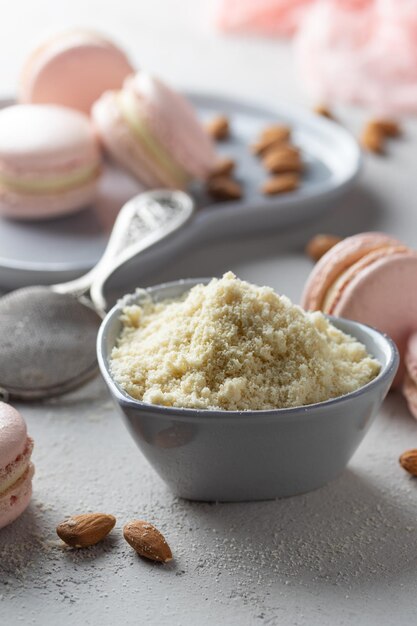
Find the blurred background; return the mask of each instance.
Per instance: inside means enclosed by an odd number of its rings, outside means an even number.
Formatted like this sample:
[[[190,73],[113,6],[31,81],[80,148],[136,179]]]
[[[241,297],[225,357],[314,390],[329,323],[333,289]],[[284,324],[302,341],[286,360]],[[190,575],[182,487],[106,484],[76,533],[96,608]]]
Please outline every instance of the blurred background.
[[[213,18],[218,3],[212,0],[120,0],[113,2],[98,0],[62,0],[58,2],[47,0],[32,2],[17,0],[7,6],[7,12],[0,24],[1,96],[16,93],[17,76],[26,58],[37,44],[49,36],[68,28],[85,27],[101,31],[121,44],[136,64],[158,74],[176,86],[233,95],[240,95],[253,99],[273,103],[275,99],[303,102],[302,93],[297,89],[291,62],[291,52],[288,42],[247,35],[227,38],[214,27]]]

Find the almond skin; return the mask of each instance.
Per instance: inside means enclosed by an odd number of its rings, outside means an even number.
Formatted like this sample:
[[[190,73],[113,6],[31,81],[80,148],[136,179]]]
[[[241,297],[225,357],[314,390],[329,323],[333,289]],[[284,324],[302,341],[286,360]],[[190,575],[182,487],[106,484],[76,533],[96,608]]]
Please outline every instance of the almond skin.
[[[88,547],[96,544],[105,538],[113,528],[116,522],[116,518],[114,516],[102,513],[90,513],[72,516],[59,524],[56,529],[58,536],[68,545],[72,547]]]
[[[229,121],[227,117],[223,115],[218,115],[206,124],[206,130],[209,135],[215,140],[223,140],[229,137],[230,132],[230,128]]]
[[[316,263],[325,253],[342,240],[342,238],[334,235],[328,234],[318,234],[311,239],[308,243],[305,250],[307,255]]]
[[[369,124],[375,128],[380,132],[386,137],[398,137],[401,133],[401,128],[398,122],[392,119],[386,118],[378,118],[370,121]]]
[[[134,550],[142,557],[155,561],[164,563],[172,560],[172,553],[170,548],[164,537],[157,528],[148,522],[141,520],[134,520],[127,523],[123,529],[123,535],[125,539]]]
[[[233,173],[235,166],[235,161],[228,157],[223,157],[218,160],[210,173],[209,178],[212,178],[220,176],[229,176]]]
[[[291,146],[283,146],[267,152],[262,161],[264,168],[271,173],[278,173],[294,171],[296,172],[300,172],[303,166],[299,151],[295,148]]]
[[[216,176],[209,180],[206,187],[209,194],[216,200],[236,200],[242,198],[242,190],[240,184],[228,176]]]
[[[364,128],[361,135],[360,140],[362,147],[366,150],[372,152],[376,154],[384,154],[384,146],[385,134],[381,131],[379,127],[373,124],[373,122],[369,122]]]
[[[291,128],[285,125],[277,124],[276,125],[272,125],[265,128],[262,132],[260,136],[260,141],[264,140],[266,141],[270,139],[284,141],[288,141],[290,137],[291,133]]]
[[[402,454],[399,459],[400,465],[408,472],[413,476],[417,476],[417,449],[410,449]]]
[[[297,189],[299,185],[299,178],[298,174],[290,172],[292,173],[288,173],[277,175],[265,181],[262,186],[261,191],[266,195],[276,195],[282,193],[293,191]]]
[[[316,114],[329,119],[334,119],[334,117],[330,109],[325,105],[316,105],[313,110]]]

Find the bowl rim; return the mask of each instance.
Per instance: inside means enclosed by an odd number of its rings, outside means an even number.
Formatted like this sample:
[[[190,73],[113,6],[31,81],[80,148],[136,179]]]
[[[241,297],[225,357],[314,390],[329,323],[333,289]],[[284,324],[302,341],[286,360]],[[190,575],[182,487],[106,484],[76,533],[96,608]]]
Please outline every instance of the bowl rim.
[[[338,322],[360,329],[370,336],[375,335],[381,340],[388,354],[387,362],[375,378],[361,387],[349,393],[317,403],[293,407],[262,410],[235,410],[203,409],[183,407],[170,407],[149,403],[133,398],[115,381],[110,372],[108,355],[105,346],[108,328],[120,314],[123,307],[137,299],[140,294],[137,290],[124,296],[111,308],[102,321],[97,335],[97,357],[100,370],[113,398],[124,408],[128,408],[166,416],[181,421],[198,421],[218,419],[223,420],[272,418],[277,419],[284,418],[306,417],[309,413],[313,415],[318,411],[346,403],[368,393],[375,387],[384,383],[389,379],[393,380],[399,365],[399,354],[397,346],[390,336],[369,325],[345,318],[340,318],[324,314],[338,329]],[[211,278],[193,278],[174,280],[142,289],[151,294],[160,290],[174,287],[178,285],[193,286],[200,283],[207,283]],[[357,336],[352,332],[352,336]]]

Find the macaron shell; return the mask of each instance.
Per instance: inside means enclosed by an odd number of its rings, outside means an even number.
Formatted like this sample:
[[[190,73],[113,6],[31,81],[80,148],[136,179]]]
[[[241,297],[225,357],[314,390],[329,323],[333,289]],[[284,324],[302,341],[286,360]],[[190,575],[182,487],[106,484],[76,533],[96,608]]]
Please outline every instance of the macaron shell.
[[[114,160],[129,171],[148,188],[156,188],[163,185],[161,180],[155,172],[153,164],[147,159],[140,144],[133,135],[126,123],[122,118],[116,102],[116,92],[106,92],[94,105],[92,111],[92,118],[102,143],[107,151]]]
[[[7,491],[0,495],[0,529],[8,525],[20,516],[27,507],[30,502],[32,494],[32,479],[34,472],[34,466],[30,463],[26,471],[20,479],[10,487]]]
[[[395,381],[396,386],[402,380],[404,373],[404,358],[406,351],[407,341],[410,335],[417,330],[417,287],[417,259],[417,253],[410,250],[409,252],[383,258],[364,269],[348,284],[333,311],[334,315],[354,320],[368,324],[389,335],[396,343],[401,355],[401,365]]]
[[[151,131],[158,140],[184,169],[195,178],[204,180],[212,169],[216,161],[216,156],[213,144],[197,118],[194,108],[188,100],[161,81],[146,73],[140,71],[134,77],[130,77],[125,81],[124,88],[133,91],[141,103]]]
[[[352,280],[366,268],[371,266],[374,263],[379,260],[395,254],[401,254],[410,250],[404,245],[402,246],[389,246],[381,248],[367,254],[361,258],[355,263],[345,270],[328,290],[324,300],[322,308],[323,312],[332,315],[338,302],[342,296],[343,292]]]
[[[121,88],[124,78],[135,71],[123,52],[108,40],[95,33],[84,31],[73,31],[54,38],[39,47],[28,61],[23,70],[20,81],[20,101],[26,103],[51,103],[63,105],[89,113],[93,103],[105,90]]]
[[[411,413],[416,420],[417,418],[417,386],[410,376],[406,371],[404,378],[402,389],[403,394],[407,402],[408,407]]]
[[[304,288],[301,300],[301,306],[307,310],[321,310],[327,291],[342,273],[366,254],[384,246],[401,245],[401,242],[383,233],[377,232],[367,232],[352,236],[343,240],[330,249],[315,265],[308,278]]]
[[[413,333],[408,339],[405,357],[405,364],[407,371],[408,375],[417,386],[417,333]]]
[[[53,105],[14,105],[0,110],[0,169],[18,173],[66,170],[71,169],[76,169],[86,164],[95,163],[99,164],[101,159],[99,149],[98,142],[88,117],[80,112]]]
[[[24,452],[27,441],[27,430],[26,425],[22,417],[18,411],[8,404],[0,401],[0,470],[3,470],[19,456]]]

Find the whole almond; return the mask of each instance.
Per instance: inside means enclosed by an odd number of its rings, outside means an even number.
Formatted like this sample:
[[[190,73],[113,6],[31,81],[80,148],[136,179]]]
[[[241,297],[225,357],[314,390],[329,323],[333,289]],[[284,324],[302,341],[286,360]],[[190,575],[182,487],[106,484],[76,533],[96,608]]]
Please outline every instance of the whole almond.
[[[417,476],[417,449],[410,449],[402,454],[399,459],[399,461],[402,467],[413,476]]]
[[[268,139],[261,139],[252,145],[251,150],[255,156],[263,157],[270,152],[279,148],[282,146],[287,144],[287,139],[276,139],[272,137]]]
[[[300,180],[298,174],[294,173],[287,173],[283,174],[277,175],[265,181],[261,189],[262,192],[267,195],[274,195],[278,194],[292,191],[297,189],[299,185]]]
[[[213,139],[217,140],[221,140],[225,139],[229,136],[230,130],[229,120],[226,116],[222,115],[218,115],[206,124],[206,131]]]
[[[261,133],[260,136],[260,140],[288,141],[290,137],[291,133],[291,129],[288,125],[277,124],[266,127]]]
[[[291,171],[300,172],[303,166],[299,151],[295,147],[289,146],[283,146],[267,152],[262,161],[263,165],[268,172],[275,173],[289,172]]]
[[[383,132],[376,126],[372,122],[368,122],[365,126],[362,132],[360,139],[362,147],[366,150],[372,152],[376,154],[382,154],[384,151],[384,142],[385,136]]]
[[[335,118],[334,117],[330,109],[325,105],[316,105],[313,110],[316,114],[333,120]]]
[[[334,235],[328,234],[318,234],[311,239],[308,243],[306,247],[306,253],[313,261],[317,262],[325,253],[342,240],[342,238]]]
[[[401,133],[401,128],[398,122],[392,119],[388,118],[377,118],[370,121],[369,124],[378,130],[386,137],[398,137]]]
[[[229,176],[233,173],[235,166],[235,161],[228,157],[223,157],[217,161],[214,167],[210,173],[210,178],[221,176]]]
[[[57,526],[56,531],[59,537],[68,545],[72,547],[86,547],[94,545],[103,540],[114,527],[116,520],[114,516],[102,513],[91,513],[72,516],[62,522]]]
[[[123,535],[125,539],[136,552],[141,556],[154,561],[165,562],[172,560],[172,552],[162,533],[154,526],[148,522],[141,520],[134,520],[127,523],[123,529]]]
[[[206,188],[209,194],[216,200],[236,200],[242,198],[242,189],[238,182],[227,176],[218,176],[210,179],[207,183]]]

